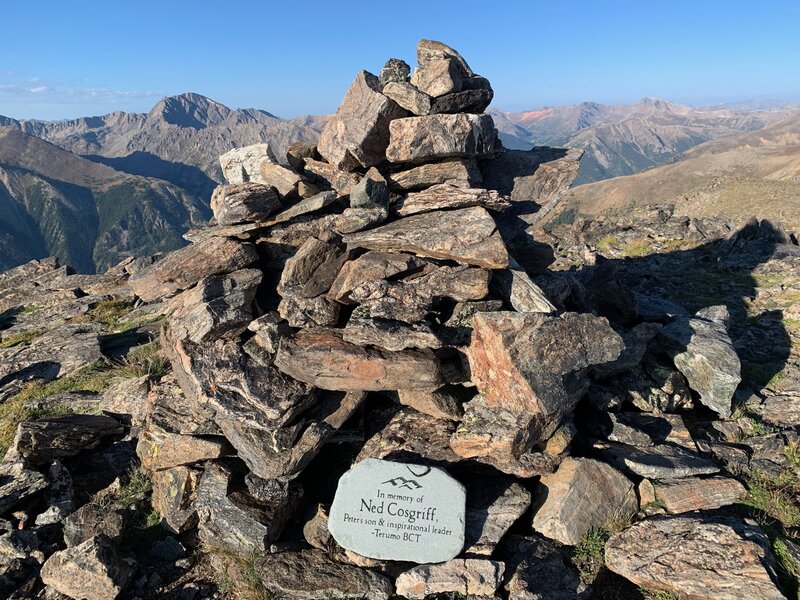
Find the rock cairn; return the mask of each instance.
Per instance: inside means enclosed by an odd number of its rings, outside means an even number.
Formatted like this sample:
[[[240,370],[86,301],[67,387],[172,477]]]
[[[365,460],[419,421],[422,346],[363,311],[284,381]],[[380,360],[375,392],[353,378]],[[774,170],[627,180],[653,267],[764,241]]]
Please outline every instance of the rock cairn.
[[[703,455],[679,413],[700,403],[705,415],[728,417],[742,369],[727,330],[728,316],[723,307],[709,307],[691,316],[673,303],[631,294],[600,264],[585,287],[576,279],[548,277],[547,249],[532,236],[577,174],[580,152],[547,148],[505,151],[486,109],[494,96],[489,80],[474,73],[459,52],[437,41],[421,40],[414,73],[404,61],[390,58],[378,76],[360,71],[316,143],[293,143],[282,165],[264,144],[232,150],[219,159],[227,181],[212,194],[213,222],[186,235],[192,244],[160,258],[127,265],[131,293],[166,318],[159,336],[174,373],[151,388],[145,404],[134,409],[122,397],[104,406],[139,434],[135,453],[152,478],[152,505],[169,531],[185,540],[197,538],[208,549],[255,557],[253,568],[269,592],[286,598],[419,598],[444,591],[489,598],[588,598],[593,592],[566,561],[558,544],[577,545],[593,529],[659,513],[615,535],[608,544],[607,565],[638,585],[681,593],[683,585],[699,598],[778,597],[767,538],[751,522],[694,513],[735,503],[746,491],[738,481],[722,474],[709,440]],[[367,457],[424,463],[444,468],[466,487],[466,539],[463,553],[447,563],[424,565],[374,560],[335,546],[326,521],[337,480],[353,463]],[[97,504],[86,504],[64,532],[67,547],[46,559],[40,576],[48,586],[70,597],[114,598],[130,583],[133,566],[117,555],[109,536],[116,513],[89,514]],[[76,419],[72,416],[22,424],[5,465],[12,482],[0,481],[0,509],[7,510],[48,487],[46,479],[29,465],[79,453],[102,436],[120,435],[120,423],[109,417]],[[704,561],[737,580],[704,576]],[[63,448],[50,457],[53,439]]]

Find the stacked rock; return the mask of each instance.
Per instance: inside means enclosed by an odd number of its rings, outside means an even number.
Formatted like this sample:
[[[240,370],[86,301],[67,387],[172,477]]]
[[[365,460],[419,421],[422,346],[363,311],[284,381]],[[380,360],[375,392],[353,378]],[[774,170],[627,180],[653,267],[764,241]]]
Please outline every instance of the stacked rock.
[[[595,378],[637,365],[659,327],[619,332],[602,316],[558,310],[528,274],[532,254],[510,256],[508,252],[526,248],[526,205],[548,203],[576,177],[578,153],[505,153],[486,109],[494,94],[487,78],[476,75],[458,52],[439,42],[421,40],[417,49],[418,68],[392,58],[377,76],[360,71],[317,143],[292,144],[285,166],[277,163],[265,144],[231,151],[220,159],[228,184],[218,187],[211,200],[216,222],[187,236],[194,244],[167,255],[129,280],[134,292],[146,302],[164,301],[168,320],[161,339],[172,363],[178,387],[161,386],[151,397],[137,453],[153,473],[155,507],[170,528],[180,533],[196,527],[205,544],[242,553],[270,552],[291,518],[303,513],[302,473],[346,424],[363,432],[354,453],[341,452],[339,475],[356,459],[381,458],[432,464],[449,469],[467,488],[467,537],[462,557],[423,573],[412,569],[396,578],[397,592],[414,598],[417,590],[492,594],[503,578],[504,564],[488,560],[509,528],[530,507],[531,495],[521,483],[537,476],[548,490],[533,521],[535,530],[569,545],[619,512],[628,517],[639,508],[633,483],[610,464],[586,458],[566,458],[575,431],[571,415]],[[292,598],[292,578],[276,563],[293,560],[293,569],[347,579],[349,595],[388,599],[394,586],[362,565],[392,573],[391,566],[346,552],[305,551],[268,555],[261,566],[269,587]],[[329,551],[332,542],[324,524],[326,491],[304,490],[311,500],[324,502],[304,529],[308,544]],[[509,564],[508,590],[528,586],[531,554]],[[434,580],[467,581],[465,572],[486,574],[479,589],[437,588]],[[716,472],[714,464],[678,447],[678,459],[697,467],[688,474]],[[617,446],[598,448],[624,469],[635,461]],[[552,547],[535,550],[561,570]],[[586,591],[575,575],[568,576],[578,598]],[[519,548],[540,544],[536,538],[526,538]]]

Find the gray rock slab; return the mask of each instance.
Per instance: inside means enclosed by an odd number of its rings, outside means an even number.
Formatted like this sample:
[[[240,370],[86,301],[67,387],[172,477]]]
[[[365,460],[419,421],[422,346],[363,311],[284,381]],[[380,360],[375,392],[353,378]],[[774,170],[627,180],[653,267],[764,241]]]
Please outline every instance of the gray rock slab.
[[[464,547],[466,493],[463,486],[440,468],[366,458],[341,477],[331,509],[328,526],[335,540],[344,548],[370,558],[407,561],[419,563],[433,563],[447,561],[458,555]]]

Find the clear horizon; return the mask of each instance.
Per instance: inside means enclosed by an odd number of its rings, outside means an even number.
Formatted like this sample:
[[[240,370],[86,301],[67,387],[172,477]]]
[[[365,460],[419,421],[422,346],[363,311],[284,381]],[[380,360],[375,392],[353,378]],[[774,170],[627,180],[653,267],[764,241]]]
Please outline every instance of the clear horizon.
[[[401,6],[349,1],[346,6],[317,2],[304,3],[303,9],[246,1],[220,11],[218,2],[109,4],[90,0],[72,6],[49,0],[38,4],[11,0],[3,7],[7,23],[36,23],[36,27],[10,26],[0,42],[0,115],[20,119],[56,120],[106,114],[113,111],[148,112],[160,98],[193,91],[233,108],[260,108],[283,118],[333,113],[357,71],[362,68],[377,73],[385,60],[394,56],[415,65],[415,42],[424,37],[441,40],[460,50],[475,71],[489,77],[495,90],[494,109],[519,111],[591,101],[605,104],[630,103],[650,96],[696,107],[767,99],[790,103],[800,101],[800,80],[786,75],[795,71],[800,45],[795,28],[800,19],[800,2],[768,1],[760,3],[758,14],[745,2],[674,2],[667,6],[640,6],[629,2],[581,3],[555,6],[528,2],[506,2],[490,11],[477,2],[407,3]]]

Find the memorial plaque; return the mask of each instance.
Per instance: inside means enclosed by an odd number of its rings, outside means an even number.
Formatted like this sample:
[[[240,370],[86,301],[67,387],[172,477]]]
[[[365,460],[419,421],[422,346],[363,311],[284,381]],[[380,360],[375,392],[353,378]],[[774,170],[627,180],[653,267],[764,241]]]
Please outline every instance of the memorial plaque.
[[[341,477],[329,515],[328,528],[339,545],[360,555],[377,559],[432,563],[450,560],[461,552],[464,545],[466,497],[464,487],[440,468],[368,458],[359,463]]]

